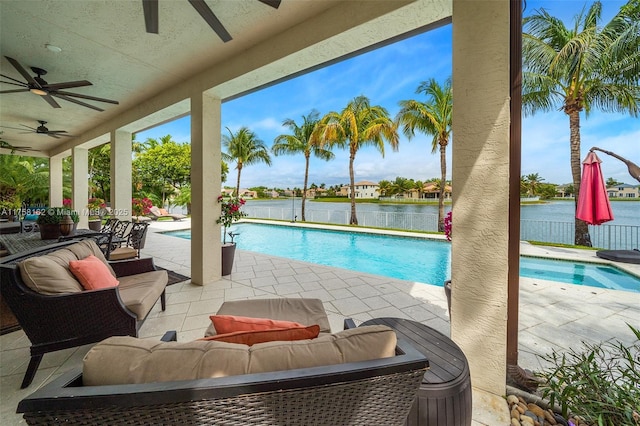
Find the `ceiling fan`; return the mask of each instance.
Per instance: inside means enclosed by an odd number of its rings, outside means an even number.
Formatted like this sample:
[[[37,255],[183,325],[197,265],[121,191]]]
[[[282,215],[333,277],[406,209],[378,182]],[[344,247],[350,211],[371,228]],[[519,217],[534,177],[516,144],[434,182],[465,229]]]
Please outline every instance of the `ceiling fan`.
[[[205,0],[188,0],[192,6],[202,17],[222,40],[224,42],[230,41],[232,37],[206,3]],[[159,27],[158,10],[158,4],[159,0],[142,0],[146,29],[148,33],[158,34]],[[257,0],[276,9],[280,6],[281,0]]]
[[[22,152],[34,151],[38,151],[38,150],[25,146],[15,146],[4,140],[0,139],[0,149],[6,149],[10,150],[12,154],[17,151]]]
[[[103,109],[73,98],[85,99],[119,105],[119,102],[112,100],[80,94],[60,90],[78,87],[91,86],[91,82],[84,80],[50,84],[41,77],[47,74],[46,70],[36,67],[31,67],[32,72],[37,75],[33,78],[15,59],[5,56],[5,57],[27,82],[23,82],[3,74],[0,76],[11,81],[0,81],[2,83],[23,87],[21,89],[17,89],[0,91],[0,94],[23,92],[30,92],[40,96],[50,105],[54,108],[62,108],[53,97],[61,99],[89,108],[99,111],[104,111]]]
[[[37,121],[41,124],[36,128],[32,127],[22,124],[20,125],[25,128],[19,128],[4,126],[0,126],[2,127],[17,130],[22,130],[29,129],[29,130],[21,133],[33,133],[45,135],[58,139],[62,136],[70,137],[74,135],[66,134],[68,132],[64,130],[50,130],[44,125],[48,122],[41,120]]]

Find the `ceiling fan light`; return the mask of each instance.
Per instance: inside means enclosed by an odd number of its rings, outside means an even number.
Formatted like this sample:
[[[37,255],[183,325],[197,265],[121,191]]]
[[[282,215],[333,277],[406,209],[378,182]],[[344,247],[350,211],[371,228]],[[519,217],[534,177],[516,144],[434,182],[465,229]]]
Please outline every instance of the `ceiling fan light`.
[[[54,45],[49,44],[45,44],[45,48],[52,52],[57,53],[59,53],[63,50],[59,47]]]
[[[30,88],[30,92],[40,96],[46,96],[48,93],[45,91],[41,89],[36,88],[32,88],[31,90]]]

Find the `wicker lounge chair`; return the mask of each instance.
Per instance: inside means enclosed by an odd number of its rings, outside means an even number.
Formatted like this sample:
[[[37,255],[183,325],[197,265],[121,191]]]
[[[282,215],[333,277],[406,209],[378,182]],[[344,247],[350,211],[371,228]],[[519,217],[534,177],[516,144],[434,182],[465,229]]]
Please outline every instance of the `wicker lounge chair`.
[[[23,414],[28,424],[49,424],[53,422],[71,424],[169,424],[192,425],[210,424],[221,425],[323,425],[340,426],[344,425],[391,426],[404,424],[428,364],[426,358],[406,342],[398,341],[395,357],[318,367],[208,379],[109,386],[83,386],[81,371],[71,371],[45,386],[20,402],[17,411]]]
[[[178,220],[182,220],[188,217],[182,214],[172,213],[168,213],[165,209],[161,209],[156,206],[154,206],[150,208],[149,215],[153,220],[156,220],[160,218],[169,217],[173,219],[174,221]]]
[[[165,308],[165,288],[167,281],[166,273],[157,272],[151,258],[109,263],[121,284],[117,287],[55,294],[38,292],[28,286],[23,280],[18,264],[26,259],[41,256],[74,245],[93,245],[93,253],[97,255],[100,249],[94,242],[78,242],[72,240],[51,245],[4,258],[0,263],[0,290],[3,298],[17,319],[31,343],[31,359],[23,380],[22,389],[30,385],[43,357],[47,353],[100,341],[111,336],[126,335],[137,336],[139,329],[159,297],[163,311]],[[46,274],[45,266],[35,266],[39,268],[38,274],[42,277]],[[150,289],[140,297],[140,290],[143,286]],[[108,238],[110,234],[102,234]],[[45,278],[40,278],[45,283]]]

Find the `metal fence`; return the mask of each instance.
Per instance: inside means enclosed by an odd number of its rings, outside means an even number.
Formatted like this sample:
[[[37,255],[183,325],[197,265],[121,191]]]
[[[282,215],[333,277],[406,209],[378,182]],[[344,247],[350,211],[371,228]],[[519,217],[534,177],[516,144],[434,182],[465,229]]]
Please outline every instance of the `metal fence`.
[[[400,212],[362,211],[357,211],[358,222],[360,226],[408,230],[413,231],[437,231],[438,216],[433,214]],[[628,250],[640,247],[640,226],[628,225],[603,225],[589,227],[592,246],[604,249]],[[574,222],[521,220],[521,240],[568,244],[574,244]],[[292,208],[249,206],[245,205],[243,209],[250,218],[255,218],[293,221],[301,218],[301,208]],[[341,211],[326,209],[310,209],[305,209],[306,221],[313,222],[345,225],[349,223],[350,215],[350,210]]]

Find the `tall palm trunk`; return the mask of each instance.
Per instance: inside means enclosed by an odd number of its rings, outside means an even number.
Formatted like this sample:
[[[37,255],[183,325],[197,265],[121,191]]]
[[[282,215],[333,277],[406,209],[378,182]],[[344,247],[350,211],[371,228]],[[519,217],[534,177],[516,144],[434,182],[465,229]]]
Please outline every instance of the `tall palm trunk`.
[[[441,179],[440,189],[439,193],[438,214],[438,231],[444,232],[444,195],[446,188],[446,152],[447,140],[442,138],[441,138],[439,143],[440,147]]]
[[[581,178],[580,136],[580,120],[579,111],[576,107],[568,111],[570,123],[570,140],[571,154],[570,158],[573,181],[576,196],[575,201],[575,208],[577,209],[578,200],[580,196]],[[574,236],[576,245],[591,246],[588,224],[586,222],[576,218],[575,221],[575,234]]]
[[[239,196],[240,185],[240,181],[242,166],[243,165],[239,163],[237,167],[238,172],[237,176],[237,180],[236,191],[235,196]]]
[[[309,154],[305,153],[305,173],[303,186],[303,190],[301,206],[301,218],[303,222],[306,221],[305,214],[305,205],[307,189],[308,179],[308,172],[310,160],[310,152]]]
[[[358,222],[356,213],[355,192],[355,188],[354,173],[353,166],[355,158],[355,152],[351,151],[349,163],[350,185],[350,191],[351,211],[350,224],[354,225],[358,225]]]

